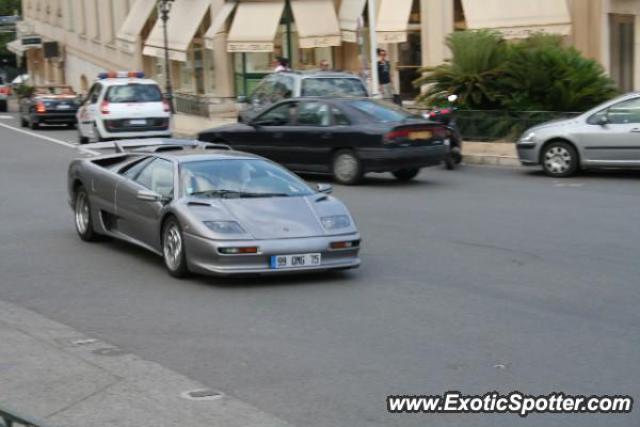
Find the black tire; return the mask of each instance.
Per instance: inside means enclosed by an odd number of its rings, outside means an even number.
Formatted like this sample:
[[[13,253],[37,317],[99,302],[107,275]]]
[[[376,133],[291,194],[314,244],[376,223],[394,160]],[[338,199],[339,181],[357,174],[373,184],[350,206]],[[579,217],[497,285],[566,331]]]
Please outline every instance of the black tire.
[[[577,151],[570,143],[562,141],[556,141],[545,146],[541,154],[541,161],[544,171],[548,176],[557,178],[568,177],[576,174],[579,169],[579,160]]]
[[[5,100],[1,101],[0,102],[0,112],[7,112],[8,110],[8,102]]]
[[[81,145],[88,144],[89,142],[89,141],[88,137],[83,136],[79,130],[78,135],[78,143]]]
[[[29,127],[33,130],[38,130],[40,127],[39,123],[35,120],[32,120]]]
[[[419,174],[420,170],[419,168],[414,168],[412,169],[403,169],[396,171],[392,173],[397,179],[404,182],[409,181],[413,179]]]
[[[336,152],[332,160],[331,170],[335,181],[344,185],[354,185],[359,183],[364,175],[361,161],[352,150],[341,150]]]
[[[443,162],[446,170],[454,170],[456,166],[456,162],[451,153],[449,153]]]
[[[80,238],[84,241],[90,242],[98,240],[98,235],[94,230],[92,216],[92,211],[88,193],[81,185],[76,192],[74,202],[74,221],[76,230]]]
[[[179,222],[175,217],[170,217],[163,223],[162,234],[162,246],[163,260],[168,273],[172,276],[178,278],[187,278],[190,274],[187,264],[186,257],[186,253],[183,235]],[[179,243],[179,254],[171,252],[177,250],[175,245]]]
[[[20,116],[20,123],[21,127],[25,128],[28,127],[28,123],[26,119],[22,116]]]

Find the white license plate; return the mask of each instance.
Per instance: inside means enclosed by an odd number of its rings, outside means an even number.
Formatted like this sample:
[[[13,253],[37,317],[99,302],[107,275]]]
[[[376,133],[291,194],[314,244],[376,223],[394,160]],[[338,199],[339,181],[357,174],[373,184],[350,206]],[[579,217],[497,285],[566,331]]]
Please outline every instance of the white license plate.
[[[311,254],[304,254],[282,255],[271,256],[270,263],[270,268],[273,269],[302,268],[306,267],[317,266],[321,264],[321,253],[313,253]]]
[[[134,119],[129,121],[130,125],[139,126],[143,126],[147,124],[147,121],[144,119]]]
[[[61,110],[65,109],[69,109],[71,108],[70,105],[66,104],[59,104],[58,106],[57,104],[57,109]]]

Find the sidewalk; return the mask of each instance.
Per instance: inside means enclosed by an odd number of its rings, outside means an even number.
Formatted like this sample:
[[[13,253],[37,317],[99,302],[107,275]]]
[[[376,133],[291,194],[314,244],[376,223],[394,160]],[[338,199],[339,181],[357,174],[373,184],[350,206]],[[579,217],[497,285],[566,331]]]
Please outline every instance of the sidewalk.
[[[515,143],[503,142],[481,142],[463,141],[463,160],[466,164],[487,165],[513,167],[517,167],[521,165],[518,159]]]
[[[31,311],[0,301],[0,407],[8,406],[23,416],[42,420],[50,426],[67,427],[130,427],[134,426],[173,427],[291,427],[291,425],[238,400],[223,394],[201,393],[208,396],[198,399],[186,394],[191,391],[206,389],[202,385],[152,362],[143,360],[112,345],[86,336],[61,324],[49,320]]]

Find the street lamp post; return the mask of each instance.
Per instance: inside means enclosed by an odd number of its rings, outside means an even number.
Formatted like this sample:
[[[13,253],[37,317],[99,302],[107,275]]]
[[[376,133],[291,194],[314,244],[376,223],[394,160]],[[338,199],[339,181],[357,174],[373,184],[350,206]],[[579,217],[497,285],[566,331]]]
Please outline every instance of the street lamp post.
[[[173,91],[171,77],[171,70],[169,58],[168,37],[167,22],[169,19],[169,14],[174,0],[158,0],[157,6],[159,18],[162,20],[163,26],[164,48],[165,75],[166,89],[166,94],[167,100],[170,106],[171,114],[175,113],[173,99]]]

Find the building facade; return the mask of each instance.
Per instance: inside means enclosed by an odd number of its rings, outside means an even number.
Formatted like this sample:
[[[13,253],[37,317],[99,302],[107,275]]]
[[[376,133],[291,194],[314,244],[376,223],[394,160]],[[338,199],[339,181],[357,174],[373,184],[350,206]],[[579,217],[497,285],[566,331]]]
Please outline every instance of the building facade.
[[[204,115],[231,107],[236,96],[250,92],[259,80],[273,69],[273,59],[279,56],[289,58],[294,69],[313,69],[326,60],[332,68],[360,73],[367,68],[369,31],[368,0],[174,0],[168,23],[170,70],[178,99],[197,101],[186,106],[205,105],[192,111]],[[507,0],[376,0],[376,41],[388,51],[393,65],[395,89],[406,99],[413,98],[417,91],[412,84],[420,67],[438,65],[447,58],[446,37],[450,32],[467,29],[488,28],[500,31],[508,38],[521,38],[534,31],[544,31],[562,35],[587,56],[599,61],[623,90],[640,90],[640,0],[530,0],[526,2]],[[18,39],[13,47],[24,59],[36,83],[53,82],[70,84],[79,91],[86,91],[99,72],[106,70],[141,70],[161,83],[165,80],[163,28],[157,15],[156,0],[23,0],[24,21],[21,26],[20,37],[41,42],[21,45]]]

